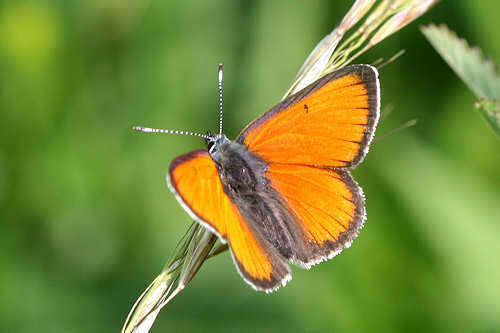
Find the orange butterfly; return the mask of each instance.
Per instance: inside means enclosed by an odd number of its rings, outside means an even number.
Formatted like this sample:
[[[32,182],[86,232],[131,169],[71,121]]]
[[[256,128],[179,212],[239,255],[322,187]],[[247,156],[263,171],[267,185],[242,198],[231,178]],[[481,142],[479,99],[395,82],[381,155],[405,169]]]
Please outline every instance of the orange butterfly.
[[[306,268],[333,257],[350,244],[357,235],[365,219],[365,204],[362,190],[351,176],[349,170],[361,162],[373,137],[379,116],[380,96],[377,69],[368,65],[355,65],[340,69],[325,76],[278,104],[246,127],[233,142],[222,133],[222,107],[219,134],[203,134],[135,127],[138,131],[196,135],[206,139],[208,150],[197,150],[173,159],[167,177],[168,184],[178,200],[191,217],[216,234],[223,243],[227,243],[238,271],[246,282],[257,290],[272,291],[292,280],[288,262]],[[219,88],[222,106],[222,66],[219,70]]]

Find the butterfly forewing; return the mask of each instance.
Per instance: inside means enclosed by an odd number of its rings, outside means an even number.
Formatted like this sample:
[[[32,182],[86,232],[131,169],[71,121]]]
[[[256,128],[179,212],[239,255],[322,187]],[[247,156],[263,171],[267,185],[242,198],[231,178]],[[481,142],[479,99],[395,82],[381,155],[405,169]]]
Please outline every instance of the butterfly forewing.
[[[215,163],[207,152],[202,150],[197,150],[177,158],[172,162],[169,172],[169,183],[180,203],[190,214],[193,218],[218,234],[221,239],[229,243],[232,255],[238,270],[245,280],[255,288],[261,290],[270,291],[284,284],[290,280],[290,272],[288,267],[276,250],[264,239],[250,228],[247,223],[242,217],[239,210],[224,191]]]
[[[379,114],[379,95],[378,72],[374,67],[367,65],[357,65],[347,67],[327,75],[296,94],[289,97],[245,128],[236,141],[246,145],[253,152],[269,163],[303,164],[308,165],[334,167],[353,167],[362,160],[373,135]]]

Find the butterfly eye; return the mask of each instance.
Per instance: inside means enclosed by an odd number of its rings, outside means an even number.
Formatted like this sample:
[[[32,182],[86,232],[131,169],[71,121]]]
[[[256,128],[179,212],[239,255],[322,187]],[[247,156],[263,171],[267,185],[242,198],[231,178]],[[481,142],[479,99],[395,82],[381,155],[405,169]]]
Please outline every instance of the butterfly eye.
[[[211,152],[213,147],[215,143],[214,141],[208,141],[207,144],[208,151]]]

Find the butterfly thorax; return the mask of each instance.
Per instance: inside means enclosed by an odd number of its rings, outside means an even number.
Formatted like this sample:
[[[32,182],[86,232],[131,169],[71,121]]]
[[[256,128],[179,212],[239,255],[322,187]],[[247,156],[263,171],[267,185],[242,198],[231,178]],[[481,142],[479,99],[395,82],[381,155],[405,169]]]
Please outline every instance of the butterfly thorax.
[[[208,142],[209,153],[217,166],[222,183],[227,185],[229,191],[231,190],[233,196],[240,197],[238,196],[246,197],[256,192],[267,185],[264,175],[267,165],[264,161],[259,158],[246,149],[245,145],[230,141],[225,135],[218,135]]]

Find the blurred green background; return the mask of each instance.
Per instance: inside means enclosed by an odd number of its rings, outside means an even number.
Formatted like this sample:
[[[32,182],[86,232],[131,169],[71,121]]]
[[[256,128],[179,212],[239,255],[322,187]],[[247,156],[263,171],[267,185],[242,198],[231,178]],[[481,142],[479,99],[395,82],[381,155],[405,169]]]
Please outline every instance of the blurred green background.
[[[31,1],[12,0],[0,2],[0,120],[0,330],[4,332],[118,332],[136,298],[161,269],[191,221],[165,186],[165,174],[172,158],[205,145],[199,138],[147,135],[131,131],[132,125],[201,131],[218,129],[217,63],[224,63],[225,131],[232,139],[249,122],[278,102],[314,45],[338,23],[353,1],[173,1],[145,0]],[[392,105],[395,111],[381,121],[377,132],[379,136],[416,117],[419,124],[375,143],[365,161],[353,172],[366,193],[368,221],[354,245],[335,259],[306,271],[294,268],[292,283],[271,295],[255,292],[239,277],[227,253],[207,262],[186,290],[160,314],[152,332],[362,332],[500,332],[500,141],[473,107],[474,98],[418,31],[418,24],[443,22],[500,63],[500,40],[498,32],[499,1],[443,1],[426,15],[369,52],[358,62],[372,62],[381,56],[388,58],[404,47],[407,51],[401,59],[380,70],[383,108]]]

